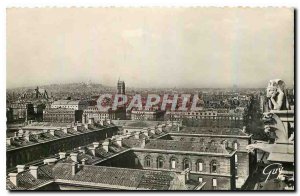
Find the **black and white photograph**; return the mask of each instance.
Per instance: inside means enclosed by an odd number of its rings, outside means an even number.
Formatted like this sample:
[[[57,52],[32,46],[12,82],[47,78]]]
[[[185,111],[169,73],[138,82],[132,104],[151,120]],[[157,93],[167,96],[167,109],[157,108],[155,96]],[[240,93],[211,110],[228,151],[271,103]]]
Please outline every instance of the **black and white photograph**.
[[[6,189],[10,191],[112,191],[116,190],[133,191],[295,191],[295,85],[295,25],[296,9],[291,7],[61,7],[11,7],[6,9],[6,120],[6,152],[6,182]]]

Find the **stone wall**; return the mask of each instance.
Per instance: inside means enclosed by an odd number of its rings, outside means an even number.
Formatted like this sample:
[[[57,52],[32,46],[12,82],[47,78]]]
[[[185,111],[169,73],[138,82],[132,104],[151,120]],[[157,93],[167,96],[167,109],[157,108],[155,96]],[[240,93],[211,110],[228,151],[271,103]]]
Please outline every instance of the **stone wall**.
[[[231,177],[222,176],[214,175],[207,175],[191,173],[190,175],[190,179],[197,181],[199,181],[199,178],[202,178],[202,181],[205,182],[206,182],[202,190],[234,190],[235,188],[234,183],[232,183]],[[215,187],[213,187],[213,179],[216,179],[217,183],[217,186]]]
[[[234,160],[234,156],[230,157],[221,156],[205,155],[198,155],[183,153],[157,152],[151,150],[147,151],[131,150],[97,164],[103,166],[120,167],[124,168],[147,169],[155,169],[173,171],[180,172],[184,170],[185,165],[186,161],[189,162],[189,167],[191,170],[191,179],[199,181],[199,177],[203,177],[203,182],[207,182],[203,190],[212,190],[212,179],[216,178],[218,182],[218,187],[217,185],[216,190],[229,190],[235,187]],[[216,161],[217,165],[217,172],[212,174],[211,169],[211,165],[212,161]],[[203,161],[203,168],[202,172],[198,171],[198,167],[197,165],[198,161]],[[161,158],[163,161],[163,167],[158,169],[158,164],[157,160]],[[176,160],[175,169],[171,169],[171,160]],[[150,166],[146,166],[146,158],[151,156]]]
[[[249,171],[252,169],[252,165],[250,165],[251,159],[251,155],[247,152],[246,147],[246,146],[250,144],[251,142],[249,138],[243,138],[233,137],[235,136],[230,137],[212,136],[214,135],[208,136],[188,136],[172,135],[173,134],[160,138],[161,139],[171,139],[181,141],[191,141],[195,142],[199,141],[199,142],[203,141],[205,143],[211,142],[213,140],[221,145],[222,141],[227,140],[228,144],[228,147],[233,148],[234,148],[234,143],[237,143],[237,165],[236,163],[237,171],[237,175],[239,178],[243,178],[245,180],[247,179],[249,175]]]

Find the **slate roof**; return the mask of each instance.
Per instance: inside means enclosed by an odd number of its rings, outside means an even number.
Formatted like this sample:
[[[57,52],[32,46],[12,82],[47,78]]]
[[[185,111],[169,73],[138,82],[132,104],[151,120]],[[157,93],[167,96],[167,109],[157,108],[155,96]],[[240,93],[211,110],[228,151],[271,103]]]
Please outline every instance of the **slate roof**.
[[[161,140],[149,140],[149,142],[145,144],[145,149],[154,149],[167,150],[184,151],[203,152],[214,153],[218,153],[229,154],[230,152],[225,149],[222,145],[218,144],[213,144],[209,143],[205,144],[202,144],[198,142],[174,141],[176,140],[165,140],[159,139]]]
[[[71,170],[71,165],[69,164],[57,163],[53,168],[53,177],[56,179],[71,180],[71,181],[96,183],[107,184],[108,186],[113,185],[125,187],[144,189],[148,189],[148,186],[151,185],[151,189],[160,190],[168,190],[171,182],[175,177],[174,172],[161,171],[139,170],[135,169],[121,168],[110,167],[96,166],[90,166],[86,165],[81,167],[78,172],[74,175],[72,175]]]
[[[142,141],[142,139],[136,139],[132,137],[130,138],[124,138],[122,141],[122,145],[129,148],[137,147],[141,147]]]
[[[50,166],[46,165],[40,168],[39,169],[39,174],[38,179],[32,176],[29,170],[22,172],[18,173],[18,187],[16,187],[13,183],[12,184],[8,178],[7,180],[7,188],[11,190],[23,190],[30,189],[34,187],[42,184],[47,182],[51,182],[52,181],[51,172],[49,172],[49,167]]]
[[[241,129],[237,128],[221,128],[203,127],[183,127],[179,132],[174,130],[172,130],[172,132],[181,133],[201,134],[221,135],[232,135],[243,136],[247,136],[249,135],[241,131]]]
[[[23,138],[14,138],[11,145],[7,146],[6,150],[11,150],[16,148],[23,147],[31,145],[36,144],[43,142],[51,141],[53,140],[71,136],[78,135],[83,133],[95,131],[97,129],[93,129],[89,128],[91,129],[83,129],[80,131],[76,131],[72,129],[68,129],[68,133],[67,134],[60,130],[55,130],[55,134],[54,136],[49,133],[40,133],[34,134],[34,133],[30,135],[30,141],[28,141]]]
[[[29,170],[27,170],[18,174],[18,180],[19,186],[17,187],[11,183],[9,179],[7,179],[7,188],[11,190],[25,190],[30,189],[48,182],[53,182],[56,180],[67,180],[70,184],[74,183],[78,184],[83,183],[90,183],[99,184],[99,186],[104,186],[118,188],[122,189],[123,188],[147,190],[169,190],[176,181],[178,185],[178,178],[176,172],[166,171],[140,170],[136,169],[121,168],[100,166],[80,165],[78,170],[75,175],[72,175],[71,163],[57,163],[54,165],[43,165],[39,167],[38,172],[38,179],[36,179],[30,174]],[[179,183],[179,187],[185,187],[185,185]]]
[[[137,128],[144,127],[142,128],[147,127],[153,127],[161,123],[158,121],[148,121],[132,120],[113,120],[113,124],[118,125],[116,126],[131,127],[135,127]]]

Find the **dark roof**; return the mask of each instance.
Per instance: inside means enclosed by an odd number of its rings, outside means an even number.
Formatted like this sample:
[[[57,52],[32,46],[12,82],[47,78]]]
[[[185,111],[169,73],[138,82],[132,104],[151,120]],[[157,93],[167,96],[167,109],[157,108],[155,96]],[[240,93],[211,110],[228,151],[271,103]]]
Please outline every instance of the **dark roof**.
[[[228,152],[222,145],[215,143],[205,143],[207,144],[196,142],[189,142],[183,141],[167,140],[160,139],[158,140],[149,140],[149,142],[145,144],[145,149],[155,149],[166,150],[185,151],[203,152],[214,153],[218,153],[229,154],[229,150]]]
[[[136,121],[138,122],[134,121],[134,122],[130,122],[125,125],[125,126],[136,127],[148,127],[153,125],[144,121]]]
[[[98,129],[84,129],[80,131],[76,131],[72,129],[68,129],[68,133],[67,134],[60,130],[56,130],[55,132],[55,136],[54,136],[49,133],[45,133],[31,134],[30,136],[30,140],[32,141],[27,141],[23,138],[22,137],[18,138],[14,138],[11,145],[7,145],[6,151],[7,150],[13,150],[13,149],[27,146],[44,142],[51,141],[62,138],[68,137],[85,133],[95,131]]]
[[[32,176],[29,170],[22,172],[18,173],[17,178],[18,176],[18,187],[11,183],[9,179],[7,179],[7,188],[11,190],[23,190],[30,189],[34,187],[42,184],[47,182],[51,182],[52,180],[51,171],[50,171],[52,166],[47,165],[43,165],[45,166],[39,168],[38,173],[38,179]]]
[[[108,167],[98,166],[90,166],[86,165],[81,167],[78,172],[74,175],[72,175],[71,168],[71,164],[57,163],[53,168],[53,174],[54,178],[59,179],[81,182],[88,182],[106,184],[109,186],[112,185],[133,188],[147,189],[150,184],[152,189],[164,190],[168,190],[171,182],[175,176],[173,172],[161,171],[140,170],[123,168]]]
[[[221,128],[203,127],[184,127],[179,131],[181,132],[175,131],[174,130],[171,132],[182,133],[186,133],[199,134],[203,134],[220,135],[230,135],[243,136],[247,136],[249,135],[241,131],[241,129],[237,128]]]
[[[143,175],[140,182],[138,186],[139,189],[156,190],[168,190],[170,186],[170,182],[172,181],[173,177],[167,174],[162,173],[148,173],[144,175]]]
[[[144,139],[136,139],[133,137],[129,138],[124,138],[122,141],[122,145],[125,145],[123,146],[131,148],[136,147],[141,147],[143,141],[142,140]]]

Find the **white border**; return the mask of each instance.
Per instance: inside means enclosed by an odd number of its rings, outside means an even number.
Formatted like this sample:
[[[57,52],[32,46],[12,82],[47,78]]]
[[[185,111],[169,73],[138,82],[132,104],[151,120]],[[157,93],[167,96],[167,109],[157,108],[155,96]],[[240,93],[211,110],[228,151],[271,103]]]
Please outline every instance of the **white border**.
[[[294,0],[253,0],[249,1],[227,0],[208,0],[204,1],[194,0],[154,0],[150,1],[132,0],[108,0],[104,1],[96,0],[2,0],[0,3],[0,35],[1,39],[0,50],[0,98],[0,103],[1,111],[0,115],[1,130],[0,132],[2,140],[0,150],[2,161],[0,165],[1,176],[0,191],[6,195],[11,194],[6,189],[5,180],[6,164],[4,160],[6,156],[5,151],[6,147],[5,136],[6,126],[5,122],[6,116],[5,110],[6,100],[6,23],[5,12],[6,8],[14,7],[18,8],[31,7],[29,8],[38,7],[112,7],[139,7],[143,6],[170,7],[191,7],[195,6],[208,7],[212,6],[221,7],[271,7],[292,7],[299,9],[300,1]],[[249,194],[259,194],[263,195],[268,194],[274,194],[265,192],[259,193],[253,192]],[[162,192],[153,194],[163,195],[168,194],[174,194],[174,192],[165,193]],[[65,193],[59,192],[51,192],[51,194],[63,195]],[[205,192],[198,193],[199,194],[217,194],[219,193]],[[107,194],[109,193],[97,192],[95,194]],[[142,194],[140,192],[134,193],[130,192],[129,194]],[[45,192],[40,192],[37,194],[49,194]],[[81,193],[75,193],[81,195],[86,194],[86,192]],[[298,91],[299,85],[297,82],[297,93]],[[299,19],[297,22],[297,26],[299,26]],[[299,132],[298,135],[297,141],[299,141]],[[297,115],[297,123],[299,119]],[[127,194],[123,192],[119,194]],[[22,195],[26,193],[18,193]],[[299,97],[299,92],[296,96]],[[299,181],[298,177],[296,181]],[[28,193],[32,195],[32,192]],[[112,194],[118,194],[115,192]],[[94,192],[89,192],[90,194]],[[299,47],[298,42],[297,45]],[[185,194],[184,192],[180,192]]]

